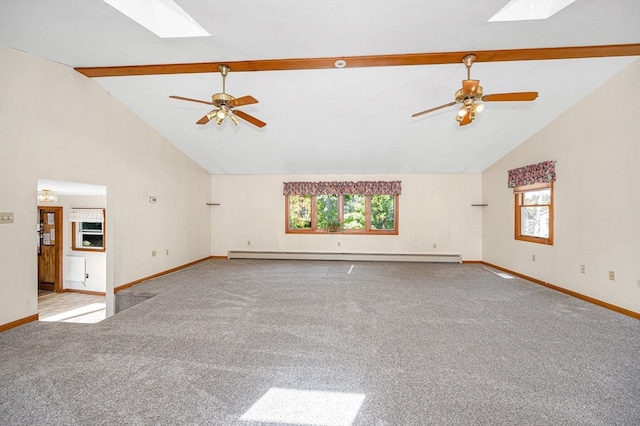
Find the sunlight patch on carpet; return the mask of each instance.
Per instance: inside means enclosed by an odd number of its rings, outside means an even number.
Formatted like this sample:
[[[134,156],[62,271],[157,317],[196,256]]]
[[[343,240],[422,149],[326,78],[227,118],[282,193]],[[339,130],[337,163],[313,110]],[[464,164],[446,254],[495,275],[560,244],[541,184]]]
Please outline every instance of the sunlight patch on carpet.
[[[276,388],[270,388],[247,412],[242,415],[241,420],[250,421],[319,426],[351,426],[365,398],[363,394]]]
[[[508,279],[514,279],[514,277],[508,274],[501,272],[496,271],[485,267],[484,269],[497,275],[503,278]]]

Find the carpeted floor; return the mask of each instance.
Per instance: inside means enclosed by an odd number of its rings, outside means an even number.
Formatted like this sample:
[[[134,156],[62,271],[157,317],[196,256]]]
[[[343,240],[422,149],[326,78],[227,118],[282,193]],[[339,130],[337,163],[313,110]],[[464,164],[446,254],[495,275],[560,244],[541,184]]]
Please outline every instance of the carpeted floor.
[[[640,425],[640,321],[517,278],[509,280],[479,265],[364,262],[209,260],[185,270],[126,289],[118,297],[139,296],[149,299],[96,324],[33,322],[0,334],[0,423],[4,425],[368,425]]]

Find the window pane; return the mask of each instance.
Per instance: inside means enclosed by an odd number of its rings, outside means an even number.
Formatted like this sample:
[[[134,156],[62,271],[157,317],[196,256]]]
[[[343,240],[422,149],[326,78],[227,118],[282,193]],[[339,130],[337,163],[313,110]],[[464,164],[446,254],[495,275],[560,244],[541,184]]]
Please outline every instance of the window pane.
[[[82,237],[82,246],[85,247],[103,248],[103,235],[83,234]]]
[[[102,222],[80,222],[80,226],[81,230],[94,230],[101,231],[102,229]]]
[[[311,196],[305,195],[291,195],[289,198],[289,229],[311,229]]]
[[[523,205],[533,205],[550,204],[551,198],[551,189],[544,189],[542,190],[525,192],[523,195]]]
[[[395,229],[394,222],[394,206],[395,196],[391,195],[373,195],[371,198],[371,229],[382,230],[391,230]]]
[[[344,218],[343,225],[345,229],[365,229],[365,224],[366,220],[365,215],[366,210],[365,197],[364,195],[344,195]]]
[[[338,195],[318,195],[317,198],[317,224],[318,228],[327,228],[327,221],[336,221],[339,219],[338,210]]]
[[[549,209],[546,205],[542,207],[521,207],[521,234],[524,236],[540,237],[545,238],[549,237]]]

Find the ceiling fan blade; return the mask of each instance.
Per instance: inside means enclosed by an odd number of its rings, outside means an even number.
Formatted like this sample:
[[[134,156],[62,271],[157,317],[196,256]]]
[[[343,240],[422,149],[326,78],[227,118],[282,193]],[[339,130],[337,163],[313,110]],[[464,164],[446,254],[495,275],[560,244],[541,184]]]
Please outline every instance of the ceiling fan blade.
[[[209,105],[213,105],[213,103],[209,101],[206,101],[189,98],[177,96],[169,96],[170,98],[175,99],[188,101],[201,103]]]
[[[444,108],[455,105],[458,102],[454,101],[449,103],[433,108],[423,111],[414,114],[413,113],[411,117],[416,117],[425,114]]]
[[[228,104],[233,107],[241,106],[246,105],[258,103],[258,100],[253,97],[249,95],[247,95],[230,101]]]
[[[464,116],[460,122],[460,126],[463,126],[471,123],[472,121],[470,117],[470,113],[468,110],[465,116]]]
[[[486,95],[482,97],[482,101],[488,102],[495,101],[531,101],[535,100],[538,96],[538,92],[518,92],[514,93],[510,93],[492,94]]]
[[[199,120],[196,123],[196,124],[203,125],[208,123],[211,119],[212,116],[213,118],[213,113],[217,110],[214,110],[208,113]]]
[[[465,97],[470,96],[475,96],[478,90],[479,86],[479,80],[472,80],[468,79],[470,80],[463,80],[462,83],[463,94]]]
[[[247,121],[256,126],[261,128],[267,125],[265,123],[258,119],[242,111],[237,110],[233,110],[233,114]]]

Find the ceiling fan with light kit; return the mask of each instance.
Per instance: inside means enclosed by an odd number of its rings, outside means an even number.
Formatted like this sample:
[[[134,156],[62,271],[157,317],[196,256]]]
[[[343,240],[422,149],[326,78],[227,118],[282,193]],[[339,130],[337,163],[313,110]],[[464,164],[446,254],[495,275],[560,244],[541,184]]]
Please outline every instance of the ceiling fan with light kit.
[[[484,104],[480,102],[494,102],[498,101],[502,102],[517,101],[534,101],[538,96],[538,92],[524,92],[504,93],[484,95],[479,80],[471,80],[470,75],[471,67],[477,56],[471,54],[464,57],[462,61],[465,65],[467,69],[467,79],[462,81],[462,88],[455,93],[455,101],[413,114],[412,117],[416,117],[445,108],[458,104],[462,104],[456,116],[456,121],[458,121],[460,126],[470,124],[484,108]]]
[[[225,92],[225,80],[230,70],[229,66],[221,64],[218,67],[222,76],[222,93],[216,93],[212,95],[212,101],[207,101],[177,96],[169,96],[170,98],[175,99],[201,103],[214,106],[219,109],[214,109],[203,116],[203,117],[195,123],[201,125],[207,124],[211,120],[215,120],[219,126],[224,122],[225,118],[229,118],[236,126],[239,122],[238,117],[260,128],[266,126],[266,123],[240,110],[234,110],[235,107],[258,103],[258,100],[249,95],[238,98],[235,98]]]

